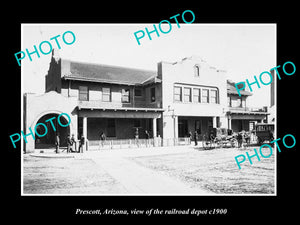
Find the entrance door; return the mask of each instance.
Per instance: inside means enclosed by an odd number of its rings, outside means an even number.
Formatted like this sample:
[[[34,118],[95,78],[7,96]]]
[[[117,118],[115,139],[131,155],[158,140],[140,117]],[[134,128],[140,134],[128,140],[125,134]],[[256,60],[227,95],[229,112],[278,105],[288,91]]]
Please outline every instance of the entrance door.
[[[188,121],[184,119],[179,119],[178,122],[178,136],[181,137],[186,137],[188,133]]]

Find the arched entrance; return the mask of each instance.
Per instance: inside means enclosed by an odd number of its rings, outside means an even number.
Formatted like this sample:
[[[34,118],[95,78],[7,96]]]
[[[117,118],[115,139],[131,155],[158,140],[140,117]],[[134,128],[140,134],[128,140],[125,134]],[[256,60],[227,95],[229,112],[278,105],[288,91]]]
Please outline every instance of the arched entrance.
[[[55,137],[58,132],[60,139],[60,147],[66,147],[67,145],[66,138],[67,140],[67,135],[70,134],[70,126],[64,127],[60,126],[57,120],[59,114],[55,113],[49,113],[44,115],[34,124],[36,125],[32,128],[34,128],[37,124],[42,123],[47,127],[47,133],[44,137],[39,137],[36,133],[35,136],[35,144],[34,148],[36,149],[55,148]],[[36,129],[37,133],[42,135],[46,132],[45,128],[42,124],[36,127]],[[63,116],[60,117],[60,122],[63,124],[68,124],[69,121]],[[47,123],[46,121],[52,118],[54,117],[56,118],[52,120],[53,126],[49,120]],[[54,125],[55,128],[55,132],[53,128],[53,127]]]

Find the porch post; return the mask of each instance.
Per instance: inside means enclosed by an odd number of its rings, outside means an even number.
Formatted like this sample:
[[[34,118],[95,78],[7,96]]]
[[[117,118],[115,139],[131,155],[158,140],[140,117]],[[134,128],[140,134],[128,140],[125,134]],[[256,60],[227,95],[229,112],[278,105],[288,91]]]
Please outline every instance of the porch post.
[[[152,125],[153,129],[153,138],[157,137],[157,118],[153,118],[152,122],[153,124],[152,123],[153,127]]]
[[[174,122],[174,139],[177,138],[178,138],[178,116],[173,116]]]
[[[230,116],[228,119],[228,129],[233,129],[231,128],[232,126],[232,121]]]
[[[87,139],[87,117],[83,117],[83,135],[85,139],[85,143]]]
[[[213,118],[213,128],[216,128],[217,126],[217,117],[215,115]]]

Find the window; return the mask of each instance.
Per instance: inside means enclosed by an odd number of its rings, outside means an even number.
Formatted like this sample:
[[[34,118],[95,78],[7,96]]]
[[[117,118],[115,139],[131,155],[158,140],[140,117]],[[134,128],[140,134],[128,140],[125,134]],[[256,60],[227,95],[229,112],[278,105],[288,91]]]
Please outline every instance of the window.
[[[215,87],[208,87],[197,85],[198,86],[194,85],[175,84],[174,89],[174,102],[197,103],[207,103],[218,104],[219,102],[219,93],[217,88]],[[228,105],[230,102],[230,98],[228,98]]]
[[[201,99],[200,98],[200,89],[198,88],[194,88],[193,91],[193,102],[198,103],[200,103]]]
[[[89,99],[88,91],[88,87],[86,86],[79,86],[79,100],[82,101],[88,101]]]
[[[184,102],[191,102],[191,88],[184,88]]]
[[[236,107],[241,107],[242,106],[241,97],[238,97],[236,101]]]
[[[177,101],[182,101],[182,88],[180,87],[174,87],[174,100]]]
[[[135,89],[134,90],[134,96],[137,97],[142,97],[142,89],[138,88],[137,88]]]
[[[107,119],[107,137],[116,137],[115,123],[115,119]]]
[[[155,88],[151,88],[150,91],[150,100],[151,102],[155,102],[156,100],[155,92]]]
[[[211,90],[210,93],[210,103],[214,103],[217,104],[218,103],[217,100],[217,90]]]
[[[130,103],[130,89],[122,89],[122,95],[121,99],[122,103]]]
[[[111,100],[111,92],[110,88],[102,88],[102,101],[106,102],[110,102]]]
[[[209,90],[207,89],[202,89],[202,95],[201,102],[204,103],[209,103]]]
[[[200,75],[200,66],[199,65],[195,65],[194,68],[194,73],[196,77],[199,77]]]

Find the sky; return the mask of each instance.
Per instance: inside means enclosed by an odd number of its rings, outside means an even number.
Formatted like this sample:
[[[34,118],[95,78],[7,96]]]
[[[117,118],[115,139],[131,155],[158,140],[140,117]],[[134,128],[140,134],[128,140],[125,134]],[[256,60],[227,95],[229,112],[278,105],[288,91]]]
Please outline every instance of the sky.
[[[137,42],[134,33],[147,27],[150,31],[154,24],[22,24],[21,51],[26,49],[30,52],[34,51],[34,44],[38,48],[41,41],[48,41],[56,48],[55,41],[50,38],[60,35],[58,39],[61,46],[59,53],[61,58],[82,62],[86,62],[120,66],[150,70],[157,70],[157,63],[161,61],[174,62],[193,55],[199,56],[212,66],[227,71],[227,79],[237,82],[247,79],[254,82],[254,74],[258,77],[261,72],[267,71],[276,66],[276,24],[188,24],[180,23],[180,28],[174,23],[170,32],[166,34],[160,33],[159,38],[155,33],[151,33],[152,41],[146,36],[140,40],[141,46]],[[36,93],[41,94],[45,92],[45,76],[48,72],[51,55],[44,55],[40,53],[40,59],[34,53],[31,62],[27,56],[21,62],[22,93]],[[259,88],[253,86],[253,96],[248,98],[247,106],[257,107],[270,106],[270,85]],[[66,45],[60,37],[67,31],[71,31],[75,34],[76,40],[72,45]],[[163,30],[168,30],[168,27],[162,27]],[[44,51],[48,50],[45,44]]]

